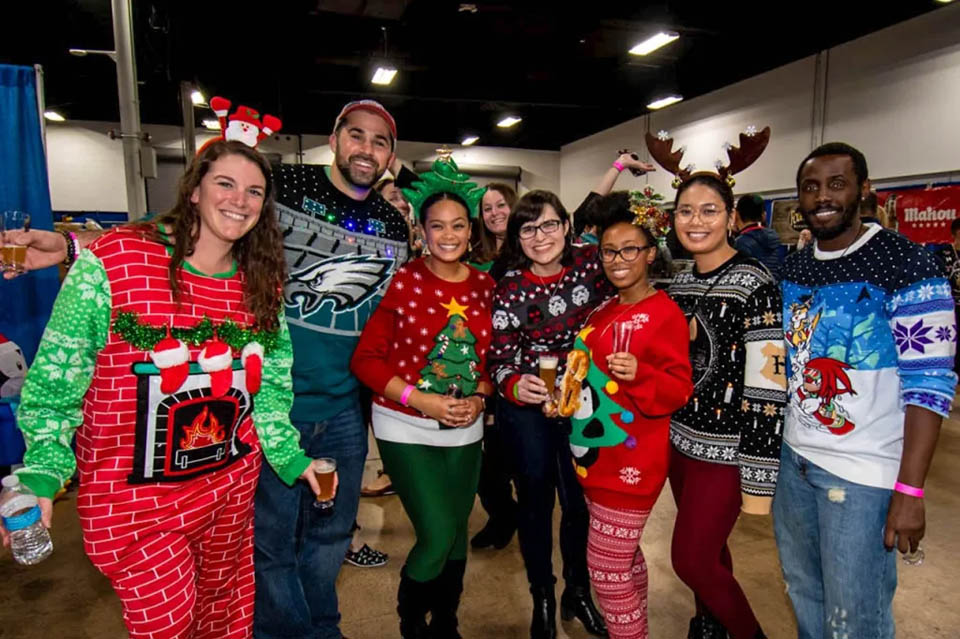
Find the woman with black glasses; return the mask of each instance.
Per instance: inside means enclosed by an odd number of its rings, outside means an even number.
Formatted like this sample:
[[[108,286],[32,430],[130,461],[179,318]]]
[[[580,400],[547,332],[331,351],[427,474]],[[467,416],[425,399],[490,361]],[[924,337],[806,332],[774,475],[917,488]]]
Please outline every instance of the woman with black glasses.
[[[498,283],[493,306],[493,340],[488,356],[491,374],[504,400],[498,403],[498,417],[516,476],[519,507],[519,539],[534,602],[531,638],[556,638],[554,578],[552,564],[552,510],[558,493],[562,510],[560,541],[565,587],[560,603],[563,619],[579,618],[591,634],[606,636],[606,627],[590,596],[586,556],[588,516],[582,490],[575,475],[569,444],[570,421],[556,417],[555,382],[564,372],[564,359],[588,313],[613,292],[601,269],[595,246],[573,246],[568,214],[555,194],[538,190],[526,194],[517,203],[507,227],[504,259],[510,269]]]

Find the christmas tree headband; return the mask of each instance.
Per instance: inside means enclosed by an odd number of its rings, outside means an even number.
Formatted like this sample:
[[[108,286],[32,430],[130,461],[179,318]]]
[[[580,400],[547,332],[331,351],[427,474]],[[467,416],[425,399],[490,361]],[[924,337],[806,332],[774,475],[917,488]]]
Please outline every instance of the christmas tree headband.
[[[665,239],[671,228],[669,214],[660,207],[664,197],[648,186],[641,191],[635,190],[630,192],[629,207],[634,216],[632,223],[636,226],[646,229],[659,244]]]
[[[477,217],[480,202],[487,189],[471,182],[468,174],[460,172],[452,157],[446,156],[438,159],[434,162],[432,170],[419,175],[418,180],[413,183],[410,188],[402,188],[401,190],[413,209],[418,220],[422,221],[422,204],[431,196],[438,193],[451,193],[461,198],[467,205],[468,217],[472,219]]]
[[[702,172],[718,176],[732,188],[736,184],[733,175],[744,170],[754,163],[764,151],[769,142],[771,132],[769,126],[758,132],[755,127],[749,126],[745,131],[739,134],[740,147],[725,143],[723,147],[727,153],[730,162],[724,166],[723,161],[718,159],[715,164],[717,172]],[[683,168],[679,167],[686,147],[673,151],[673,140],[666,131],[660,131],[656,136],[646,132],[646,144],[652,158],[665,169],[675,176],[672,185],[676,190],[686,181],[695,175],[696,167],[691,164]]]

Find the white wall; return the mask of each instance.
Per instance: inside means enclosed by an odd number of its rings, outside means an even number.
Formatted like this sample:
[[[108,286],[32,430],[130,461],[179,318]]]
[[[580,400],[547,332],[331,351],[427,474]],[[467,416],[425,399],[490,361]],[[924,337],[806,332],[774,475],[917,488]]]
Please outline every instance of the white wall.
[[[960,169],[960,4],[949,6],[832,49],[829,53],[823,132],[823,141],[843,140],[865,152],[873,179],[889,180],[920,174],[949,174]],[[564,146],[561,151],[561,196],[568,205],[579,201],[611,163],[618,148],[628,147],[647,155],[643,136],[648,127],[654,133],[666,129],[674,139],[674,148],[687,147],[682,164],[694,163],[698,169],[713,170],[716,159],[727,161],[722,142],[738,143],[738,133],[750,125],[772,127],[771,145],[757,163],[736,177],[738,193],[756,191],[772,193],[794,191],[795,174],[799,161],[811,150],[814,100],[815,57],[811,56],[711,93],[635,119]],[[672,194],[671,177],[662,169],[646,178],[622,175],[617,186],[628,189],[648,182],[668,198]]]

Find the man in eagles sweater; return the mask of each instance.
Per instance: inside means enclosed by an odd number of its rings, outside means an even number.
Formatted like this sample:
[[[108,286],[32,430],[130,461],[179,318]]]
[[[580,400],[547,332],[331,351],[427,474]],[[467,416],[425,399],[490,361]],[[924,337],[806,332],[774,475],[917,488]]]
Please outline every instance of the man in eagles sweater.
[[[800,637],[823,637],[828,627],[848,637],[893,638],[892,601],[897,581],[895,548],[904,553],[916,552],[925,528],[923,488],[943,417],[948,416],[957,378],[952,370],[957,333],[950,288],[935,257],[920,246],[875,224],[861,223],[859,201],[870,192],[865,156],[845,143],[829,143],[813,151],[801,164],[797,176],[800,208],[816,241],[788,258],[783,279],[783,314],[788,360],[788,405],[778,487],[774,504],[775,532],[784,576],[797,618]]]

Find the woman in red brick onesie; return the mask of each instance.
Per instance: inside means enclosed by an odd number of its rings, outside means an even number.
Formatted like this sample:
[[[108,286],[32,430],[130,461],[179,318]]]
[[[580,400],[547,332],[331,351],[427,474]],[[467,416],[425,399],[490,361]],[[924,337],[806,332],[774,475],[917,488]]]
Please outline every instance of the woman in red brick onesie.
[[[80,479],[77,503],[86,553],[119,594],[130,637],[137,639],[240,638],[252,635],[254,590],[253,553],[253,500],[262,454],[288,484],[305,478],[318,493],[310,459],[305,456],[287,416],[292,402],[291,347],[280,296],[284,275],[283,252],[272,205],[273,183],[269,165],[258,152],[239,142],[218,141],[200,152],[181,180],[176,207],[153,222],[122,226],[105,234],[80,253],[63,286],[23,390],[19,421],[28,444],[20,480],[39,495],[45,524],[50,526],[51,498],[79,466]],[[76,460],[69,444],[76,429]]]

